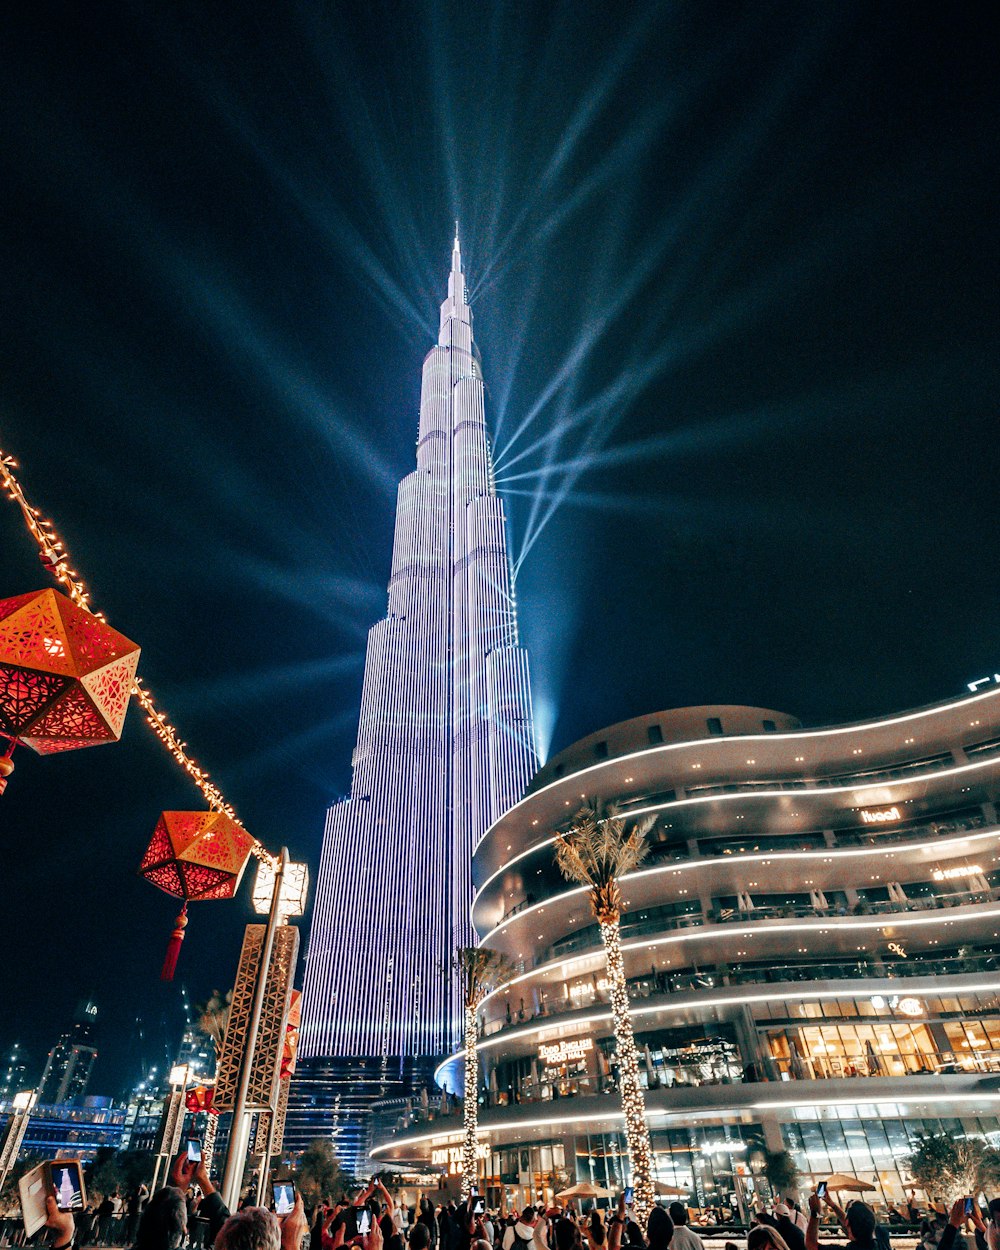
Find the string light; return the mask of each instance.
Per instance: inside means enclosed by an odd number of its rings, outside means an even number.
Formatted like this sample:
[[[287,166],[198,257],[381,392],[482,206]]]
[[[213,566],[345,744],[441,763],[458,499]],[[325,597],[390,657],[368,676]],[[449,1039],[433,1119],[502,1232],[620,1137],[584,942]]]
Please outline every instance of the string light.
[[[464,1080],[461,1194],[463,1202],[468,1200],[478,1175],[478,1102],[479,1058],[477,1046],[479,1033],[479,1009],[486,997],[511,979],[515,972],[515,966],[505,954],[482,947],[467,947],[456,950],[454,958],[455,969],[461,980],[464,1011]]]
[[[619,1065],[619,1085],[638,1221],[643,1228],[656,1201],[651,1141],[646,1116],[644,1097],[639,1079],[639,1063],[631,1019],[620,936],[620,920],[623,903],[619,880],[640,865],[648,851],[647,835],[654,821],[649,816],[637,822],[626,822],[617,807],[594,801],[584,805],[565,832],[555,837],[556,864],[564,877],[588,886],[592,911],[598,922],[606,955],[610,1001]]]
[[[17,504],[29,532],[37,544],[42,564],[65,589],[72,602],[105,623],[106,617],[91,606],[91,596],[79,574],[71,567],[67,550],[51,521],[43,517],[39,510],[31,505],[13,471],[19,467],[15,459],[0,450],[0,480],[10,499]],[[205,771],[188,755],[176,729],[157,707],[152,695],[137,676],[131,691],[143,709],[148,724],[173,758],[185,771],[202,793],[211,808],[222,811],[239,825],[243,826],[234,809]],[[250,853],[275,868],[279,860],[255,839]]]
[[[651,1142],[646,1116],[645,1103],[639,1076],[639,1063],[630,1014],[620,937],[620,911],[602,909],[599,925],[605,949],[608,971],[609,993],[619,1064],[619,1084],[625,1124],[625,1134],[632,1170],[636,1213],[640,1227],[644,1227],[656,1198],[653,1182],[653,1166]]]

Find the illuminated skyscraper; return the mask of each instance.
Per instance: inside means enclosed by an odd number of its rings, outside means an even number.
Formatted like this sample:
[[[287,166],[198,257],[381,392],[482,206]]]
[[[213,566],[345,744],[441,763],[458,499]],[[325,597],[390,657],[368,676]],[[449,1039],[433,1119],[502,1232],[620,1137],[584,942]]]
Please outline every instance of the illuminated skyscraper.
[[[90,1001],[80,1001],[77,1006],[72,1024],[49,1052],[39,1085],[37,1101],[41,1104],[59,1105],[77,1099],[82,1100],[86,1092],[97,1053],[93,1043],[98,1010],[97,1005]]]
[[[497,495],[485,419],[483,379],[456,236],[437,343],[424,360],[415,470],[400,483],[387,614],[369,633],[357,744],[353,757],[351,793],[328,812],[306,963],[300,1051],[301,1071],[293,1085],[286,1142],[294,1148],[336,1129],[344,1162],[360,1167],[364,1153],[363,1109],[372,1099],[404,1092],[408,1084],[427,1079],[427,1060],[444,1054],[457,1040],[463,1016],[450,964],[455,947],[473,943],[471,853],[489,825],[518,800],[537,766],[527,656],[518,639],[503,503]]]

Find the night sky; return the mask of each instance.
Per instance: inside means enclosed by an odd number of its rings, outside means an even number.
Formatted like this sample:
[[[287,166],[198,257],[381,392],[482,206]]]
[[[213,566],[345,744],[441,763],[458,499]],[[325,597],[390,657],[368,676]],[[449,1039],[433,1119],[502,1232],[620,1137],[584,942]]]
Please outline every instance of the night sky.
[[[367,628],[384,612],[398,480],[413,468],[421,360],[435,338],[455,217],[459,219],[502,491],[508,503],[522,633],[530,652],[540,737],[553,750],[608,723],[664,707],[716,702],[762,704],[816,724],[872,716],[962,694],[968,681],[1000,670],[1000,588],[997,567],[997,51],[984,6],[847,3],[656,4],[520,3],[107,3],[52,6],[34,1],[9,14],[0,49],[0,446],[20,459],[25,488],[57,525],[109,621],[143,645],[141,673],[255,835],[317,865],[325,805],[348,789]],[[156,980],[176,904],[133,875],[160,810],[201,805],[132,707],[122,744],[45,760],[24,751],[0,809],[7,987],[0,1040],[28,1045],[32,1077],[82,994],[102,1005],[101,1055],[92,1092],[118,1093],[180,1038],[182,983],[195,1001],[230,985],[249,901],[196,905],[174,988]],[[0,502],[0,596],[49,585],[12,504]],[[406,907],[411,882],[384,900],[385,920]]]

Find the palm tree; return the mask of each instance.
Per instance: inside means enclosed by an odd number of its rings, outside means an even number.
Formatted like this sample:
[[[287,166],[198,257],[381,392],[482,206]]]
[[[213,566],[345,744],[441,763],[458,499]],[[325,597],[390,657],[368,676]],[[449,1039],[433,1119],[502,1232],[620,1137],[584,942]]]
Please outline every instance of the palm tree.
[[[200,1031],[211,1040],[217,1067],[222,1053],[230,1014],[232,991],[228,991],[225,995],[215,989],[207,1002],[195,1006]],[[218,1113],[213,1111],[206,1116],[205,1135],[202,1147],[206,1168],[211,1167],[218,1124]]]
[[[598,922],[605,949],[613,1022],[619,1065],[621,1099],[635,1195],[635,1210],[640,1223],[643,1227],[656,1199],[652,1173],[652,1152],[642,1088],[639,1079],[639,1063],[630,1014],[620,937],[622,899],[619,880],[640,864],[648,851],[646,836],[656,817],[630,822],[623,818],[617,807],[594,801],[582,807],[565,831],[556,837],[555,851],[556,863],[565,878],[589,888],[591,909]]]
[[[214,990],[206,1003],[196,1005],[195,1009],[198,1019],[198,1026],[201,1032],[208,1036],[212,1043],[217,1062],[222,1052],[229,1017],[232,995],[232,990],[223,995],[219,990]]]
[[[516,973],[516,967],[504,953],[483,948],[467,947],[455,951],[455,969],[461,981],[464,1011],[464,1130],[462,1164],[461,1193],[463,1200],[467,1200],[477,1176],[478,1105],[479,1067],[477,1045],[479,1030],[478,1010],[487,995],[507,982]]]

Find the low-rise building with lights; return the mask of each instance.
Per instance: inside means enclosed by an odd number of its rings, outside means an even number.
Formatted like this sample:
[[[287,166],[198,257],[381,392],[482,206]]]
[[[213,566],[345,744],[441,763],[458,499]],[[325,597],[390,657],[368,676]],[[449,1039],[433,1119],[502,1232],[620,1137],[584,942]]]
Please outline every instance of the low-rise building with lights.
[[[591,735],[547,762],[521,801],[490,827],[475,849],[473,922],[482,943],[512,956],[520,973],[482,1008],[481,1184],[515,1204],[587,1179],[618,1191],[627,1168],[603,950],[585,891],[560,877],[553,860],[553,838],[585,801],[618,802],[627,813],[655,816],[647,861],[623,880],[622,943],[659,1183],[687,1193],[693,1205],[745,1214],[754,1188],[753,1146],[789,1150],[804,1173],[850,1172],[875,1185],[878,1200],[902,1199],[911,1142],[925,1129],[1000,1140],[1000,835],[995,804],[1000,790],[1000,690],[877,720],[808,731],[787,715],[742,706],[686,709],[637,718]],[[461,1117],[436,1114],[434,1104],[407,1108],[373,1157],[455,1173],[460,1159]],[[463,1060],[456,1053],[437,1070],[441,1087],[460,1092]]]

